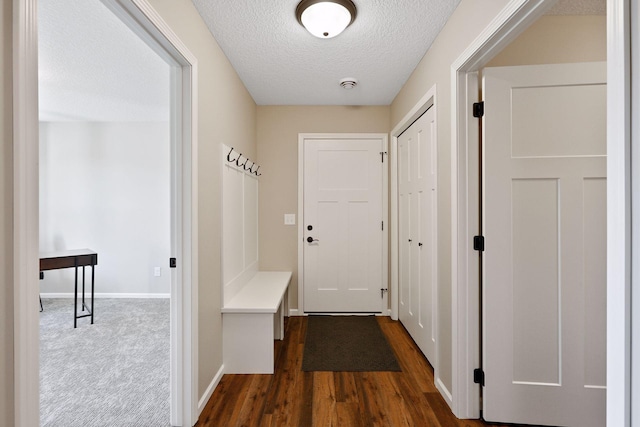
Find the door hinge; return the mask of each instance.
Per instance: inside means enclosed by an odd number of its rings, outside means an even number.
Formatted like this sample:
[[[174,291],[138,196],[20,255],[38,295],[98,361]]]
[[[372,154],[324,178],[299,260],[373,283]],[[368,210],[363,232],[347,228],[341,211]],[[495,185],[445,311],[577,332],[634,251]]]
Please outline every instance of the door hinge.
[[[381,224],[381,230],[384,231],[384,221],[382,221]]]
[[[384,163],[384,157],[387,153],[386,151],[382,151],[380,152],[381,156],[381,162]]]
[[[483,387],[485,386],[485,375],[483,370],[479,368],[475,368],[473,372],[473,377],[474,383],[479,384]]]
[[[477,251],[481,251],[481,252],[485,250],[485,245],[484,236],[474,236],[473,241],[473,249]]]
[[[169,263],[169,267],[172,268],[176,268],[177,264],[177,262],[176,258],[170,258]]]
[[[473,117],[479,118],[484,116],[484,103],[482,100],[481,102],[473,103]]]

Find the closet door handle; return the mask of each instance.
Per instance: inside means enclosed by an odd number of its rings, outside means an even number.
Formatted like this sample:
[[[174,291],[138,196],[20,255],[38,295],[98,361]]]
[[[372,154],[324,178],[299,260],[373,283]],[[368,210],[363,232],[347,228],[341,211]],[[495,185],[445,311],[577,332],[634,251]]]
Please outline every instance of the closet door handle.
[[[309,237],[306,239],[308,243],[311,243],[315,241],[319,241],[319,239],[314,239],[313,237]]]

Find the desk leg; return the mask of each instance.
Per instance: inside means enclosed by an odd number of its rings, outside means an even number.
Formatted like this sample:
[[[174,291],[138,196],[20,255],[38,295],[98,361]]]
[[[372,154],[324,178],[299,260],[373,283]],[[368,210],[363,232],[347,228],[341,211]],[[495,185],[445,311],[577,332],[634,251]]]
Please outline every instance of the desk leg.
[[[81,310],[84,311],[85,309],[85,267],[83,264],[82,269],[82,303]]]
[[[74,328],[77,328],[77,315],[78,285],[78,268],[76,264],[75,269],[75,282],[74,303]]]
[[[94,281],[95,277],[94,270],[95,266],[93,265],[91,266],[92,270],[91,285],[91,324],[95,323],[94,322]]]

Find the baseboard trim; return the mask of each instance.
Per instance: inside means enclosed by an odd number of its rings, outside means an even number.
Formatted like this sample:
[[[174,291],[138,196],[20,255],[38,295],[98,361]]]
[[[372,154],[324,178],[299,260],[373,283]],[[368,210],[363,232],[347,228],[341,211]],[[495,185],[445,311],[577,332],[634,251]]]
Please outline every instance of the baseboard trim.
[[[437,377],[435,383],[436,387],[439,391],[442,396],[449,406],[452,411],[453,411],[453,399],[452,394],[443,383],[439,377]]]
[[[222,365],[218,371],[205,391],[205,392],[199,401],[198,406],[198,418],[209,401],[215,389],[224,375],[224,365]]]
[[[389,309],[385,311],[387,312],[375,313],[319,313],[312,313],[318,315],[357,315],[368,316],[370,315],[391,317],[391,310]],[[299,309],[289,309],[289,317],[300,316],[307,316],[307,313],[300,313]]]
[[[97,299],[108,298],[113,298],[122,299],[126,298],[131,299],[159,299],[170,298],[170,293],[165,293],[160,294],[158,293],[95,293],[93,297]],[[42,299],[55,298],[74,298],[74,293],[41,293],[40,295]],[[85,298],[90,298],[90,294],[85,294]],[[81,294],[78,294],[78,297],[81,297]]]

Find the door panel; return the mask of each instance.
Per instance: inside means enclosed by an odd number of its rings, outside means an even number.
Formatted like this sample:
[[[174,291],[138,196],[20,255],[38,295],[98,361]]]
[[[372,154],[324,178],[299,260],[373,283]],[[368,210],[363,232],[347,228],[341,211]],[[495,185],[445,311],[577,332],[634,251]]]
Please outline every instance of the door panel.
[[[527,383],[559,384],[559,350],[560,324],[558,316],[560,288],[558,257],[559,232],[558,179],[513,179],[512,184],[512,224],[513,306],[518,308],[513,314],[513,344],[514,354],[513,381]]]
[[[431,107],[398,138],[399,249],[399,319],[434,367],[436,362],[437,286],[437,251],[436,194],[437,160],[435,125],[435,108]]]
[[[383,260],[382,235],[382,177],[383,165],[381,161],[383,139],[305,139],[304,144],[304,291],[304,312],[382,312],[381,288],[383,288],[382,267]],[[315,239],[308,243],[307,238]]]
[[[605,65],[596,63],[494,68],[485,69],[483,79],[485,114],[483,121],[484,200],[483,207],[485,250],[483,257],[483,351],[485,386],[483,395],[484,417],[489,421],[530,424],[597,427],[605,425],[606,323],[606,108]]]

